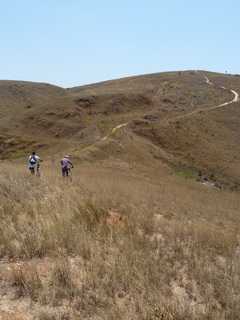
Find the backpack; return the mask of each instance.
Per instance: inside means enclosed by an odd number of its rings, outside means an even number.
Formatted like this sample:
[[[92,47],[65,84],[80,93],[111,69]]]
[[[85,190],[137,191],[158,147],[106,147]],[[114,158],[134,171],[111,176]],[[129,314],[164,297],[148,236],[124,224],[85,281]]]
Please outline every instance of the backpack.
[[[68,160],[64,158],[64,159],[61,160],[62,169],[63,168],[68,168],[69,164],[69,161]]]
[[[29,161],[31,165],[35,165],[37,162],[37,160],[35,156],[31,156],[31,157]]]

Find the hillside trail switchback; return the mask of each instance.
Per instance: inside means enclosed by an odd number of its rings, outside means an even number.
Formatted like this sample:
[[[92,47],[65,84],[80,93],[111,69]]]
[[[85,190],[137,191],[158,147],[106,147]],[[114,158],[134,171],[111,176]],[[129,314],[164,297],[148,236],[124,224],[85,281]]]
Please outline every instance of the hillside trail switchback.
[[[104,136],[101,140],[101,141],[105,141],[106,140],[113,134],[120,129],[127,126],[129,123],[128,121],[127,123],[123,123],[118,125],[112,129],[110,133],[106,136]]]
[[[178,116],[172,119],[169,119],[169,121],[174,120],[187,118],[192,116],[196,114],[199,114],[204,112],[208,112],[219,109],[223,108],[234,103],[236,103],[240,101],[239,93],[232,89],[229,89],[223,86],[219,86],[220,89],[230,91],[233,95],[233,99],[231,100],[216,106],[214,106],[207,108],[201,108],[194,111],[192,111],[183,115]],[[211,86],[215,86],[215,84],[205,75],[203,75],[204,78],[207,85]]]
[[[232,100],[226,102],[219,105],[207,108],[202,109],[198,109],[194,111],[192,111],[183,115],[179,116],[173,118],[168,120],[169,121],[179,119],[186,118],[199,113],[213,111],[224,107],[240,101],[239,93],[232,89],[229,89],[223,86],[218,87],[222,89],[222,90],[226,90],[230,91],[233,95],[234,96]],[[105,141],[111,137],[111,135],[115,133],[122,128],[128,126],[129,122],[127,122],[118,125],[111,130],[109,134],[100,139],[100,141]],[[203,76],[207,85],[211,86],[215,86],[215,85],[204,73]],[[159,89],[156,94],[157,95],[159,95]]]

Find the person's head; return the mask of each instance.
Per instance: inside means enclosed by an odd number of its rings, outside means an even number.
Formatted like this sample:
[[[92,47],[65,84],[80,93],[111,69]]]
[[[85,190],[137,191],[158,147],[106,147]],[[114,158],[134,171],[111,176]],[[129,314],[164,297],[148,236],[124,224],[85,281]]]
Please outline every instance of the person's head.
[[[66,155],[63,157],[69,159],[71,157],[68,155]]]
[[[36,155],[36,151],[35,153],[33,150],[32,155]]]

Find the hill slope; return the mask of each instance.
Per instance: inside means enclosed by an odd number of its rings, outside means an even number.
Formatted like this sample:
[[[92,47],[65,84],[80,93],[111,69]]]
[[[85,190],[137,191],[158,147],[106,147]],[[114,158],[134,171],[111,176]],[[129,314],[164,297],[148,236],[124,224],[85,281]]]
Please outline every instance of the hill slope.
[[[91,320],[102,319],[136,320],[157,319],[239,319],[240,309],[240,268],[239,239],[240,233],[239,192],[196,181],[199,170],[222,186],[238,188],[240,103],[229,103],[234,97],[229,88],[240,91],[240,78],[205,72],[184,72],[178,73],[158,74],[124,79],[67,90],[44,84],[0,82],[1,157],[6,161],[1,161],[0,186],[0,319],[66,319],[73,320],[82,318]],[[34,146],[43,158],[40,178],[31,176],[25,166],[26,155]],[[74,167],[71,179],[62,179],[59,162],[63,152],[68,152],[72,155]]]
[[[91,118],[92,123],[103,124],[108,127],[121,123],[128,123],[128,126],[124,128],[125,134],[132,137],[131,141],[119,132],[117,140],[122,142],[125,147],[123,159],[129,158],[135,161],[154,164],[156,159],[168,164],[178,170],[190,170],[195,176],[200,171],[205,175],[232,187],[238,187],[240,181],[238,177],[239,167],[239,150],[238,138],[240,134],[239,111],[239,103],[223,105],[220,109],[214,107],[232,101],[235,97],[231,89],[240,90],[240,77],[205,72],[182,72],[150,75],[106,82],[89,86],[74,88],[69,90],[77,104],[81,106]],[[121,150],[110,140],[100,143],[99,147],[90,148],[91,154],[100,158],[107,157],[115,152],[119,158]],[[210,79],[210,83],[206,82],[206,76]],[[152,158],[148,156],[152,153]]]
[[[169,73],[164,73],[135,77],[120,79],[87,86],[73,88],[68,90],[78,105],[85,109],[92,117],[97,116],[110,116],[125,115],[125,118],[133,118],[139,115],[148,114],[154,112],[158,113],[163,118],[169,118],[177,115],[186,113],[201,107],[203,108],[211,105],[217,105],[228,99],[230,100],[230,95],[228,91],[223,92],[220,88],[214,87],[206,86],[205,80],[203,74],[195,72],[182,72],[178,73],[173,72]]]
[[[72,135],[81,128],[81,112],[75,105],[71,98],[66,93],[64,89],[49,84],[14,81],[0,81],[0,145],[1,157],[8,157],[12,152],[14,156],[16,151],[26,151],[30,146],[39,147],[45,145],[49,147],[59,142]]]
[[[201,171],[206,175],[228,182],[232,185],[239,185],[239,180],[237,176],[239,159],[239,110],[237,104],[228,105],[220,110],[212,110],[208,112],[194,113],[199,110],[208,110],[213,107],[224,103],[234,98],[230,89],[240,90],[240,78],[235,76],[229,76],[213,73],[187,71],[155,74],[121,79],[80,87],[71,88],[66,90],[52,85],[39,83],[8,81],[0,81],[0,157],[5,158],[22,156],[32,148],[41,149],[45,155],[51,148],[51,153],[70,152],[77,158],[91,160],[110,159],[111,157],[123,159],[125,163],[137,163],[147,166],[154,166],[165,163],[176,168],[189,168],[195,172]],[[111,134],[111,129],[127,123],[125,127]],[[213,85],[206,83],[206,76],[212,81]]]

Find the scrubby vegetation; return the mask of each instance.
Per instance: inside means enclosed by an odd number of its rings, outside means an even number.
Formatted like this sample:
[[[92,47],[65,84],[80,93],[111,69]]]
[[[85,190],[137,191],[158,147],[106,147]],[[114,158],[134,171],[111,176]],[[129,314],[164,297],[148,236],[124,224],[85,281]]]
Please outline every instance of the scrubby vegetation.
[[[1,110],[1,129],[0,146],[1,156],[0,193],[0,319],[73,320],[77,319],[186,320],[201,320],[205,319],[234,320],[240,319],[240,266],[239,131],[239,103],[225,104],[234,98],[230,88],[239,91],[240,85],[238,78],[218,74],[198,72],[181,72],[149,75],[118,80],[66,90],[48,85],[7,81],[0,82]],[[31,176],[23,166],[28,148],[35,149],[43,157],[41,177]],[[75,165],[73,179],[64,179],[56,171],[56,163],[63,156],[62,151],[71,153]],[[205,82],[206,75],[212,78]],[[224,107],[215,108],[224,102]]]
[[[236,213],[239,207],[238,195],[216,190],[207,190],[190,180],[188,186],[179,193],[180,187],[164,183],[157,185],[143,180],[123,177],[99,176],[79,173],[72,181],[64,180],[47,170],[41,179],[29,176],[16,166],[5,164],[1,176],[0,201],[0,254],[1,258],[0,275],[2,282],[0,289],[9,300],[5,300],[11,311],[11,304],[15,303],[14,311],[18,310],[38,319],[165,319],[240,319],[240,258],[239,235],[240,220]],[[181,195],[187,191],[192,203]],[[197,191],[199,202],[194,204]],[[182,183],[181,176],[178,183]]]

